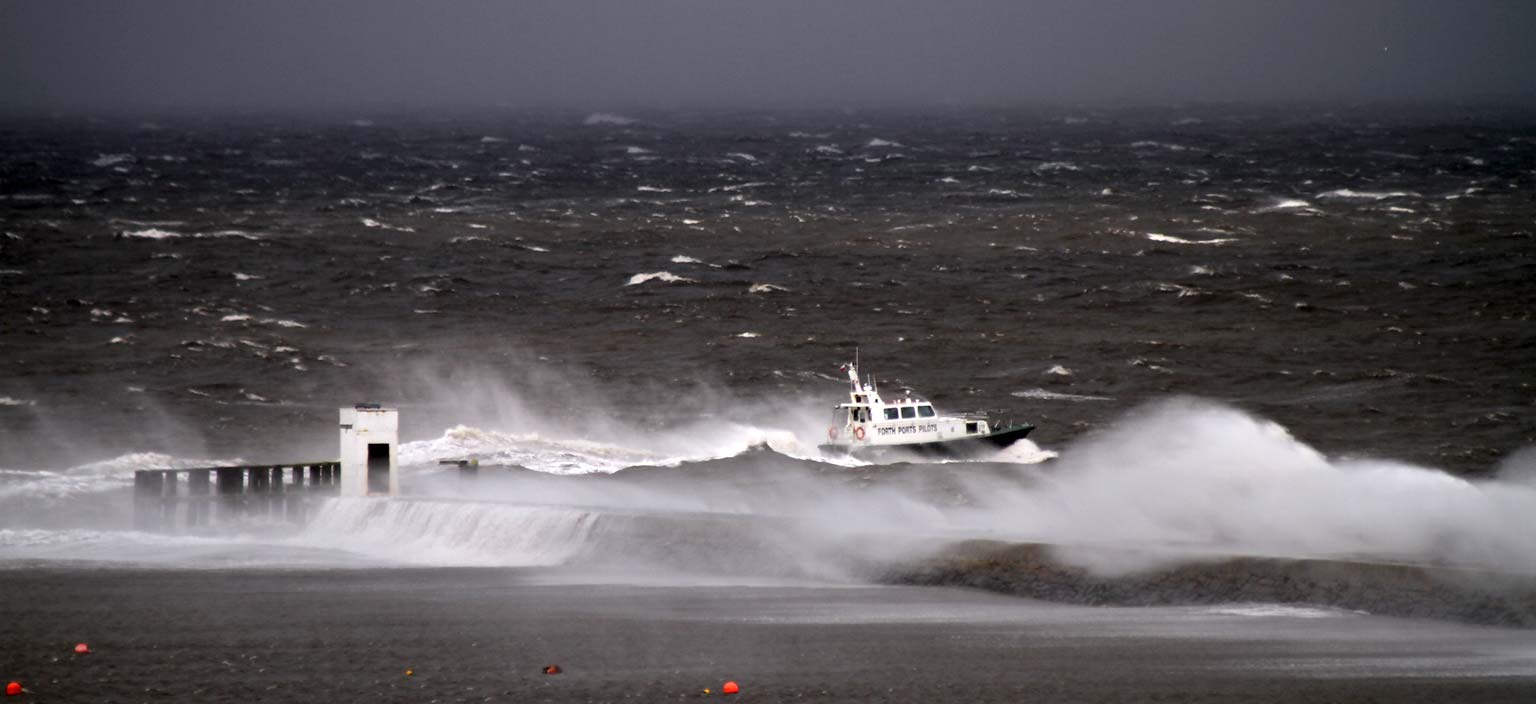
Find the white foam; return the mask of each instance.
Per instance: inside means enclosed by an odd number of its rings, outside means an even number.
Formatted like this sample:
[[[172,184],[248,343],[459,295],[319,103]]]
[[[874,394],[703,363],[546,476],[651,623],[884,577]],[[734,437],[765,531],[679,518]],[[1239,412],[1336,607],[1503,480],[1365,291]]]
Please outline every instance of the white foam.
[[[1049,391],[1042,388],[1035,388],[1022,391],[1012,392],[1011,396],[1040,400],[1052,400],[1077,402],[1096,401],[1109,401],[1114,399],[1110,397],[1086,395],[1080,395]]]
[[[678,276],[666,271],[653,272],[636,274],[631,277],[625,285],[628,286],[640,285],[650,281],[658,281],[664,283],[683,284],[696,282],[692,279]]]
[[[275,325],[280,327],[293,328],[307,328],[309,325],[291,320],[272,318],[255,318],[249,314],[241,313],[235,313],[223,316],[220,320],[222,322],[252,322],[265,325]]]
[[[1217,238],[1206,240],[1193,240],[1157,233],[1146,233],[1145,237],[1150,240],[1159,242],[1192,245],[1218,245],[1238,241],[1234,238]]]
[[[628,126],[636,123],[636,119],[613,113],[597,112],[589,115],[584,119],[583,124],[589,126]]]
[[[652,153],[651,150],[638,146],[627,146],[625,152],[630,155],[643,155]]]
[[[440,438],[405,443],[400,446],[399,461],[402,465],[430,465],[444,459],[478,458],[484,464],[516,465],[532,470],[556,474],[611,473],[631,466],[645,464],[675,464],[676,460],[649,451],[575,438],[550,437],[536,432],[510,433],[459,425],[446,430]]]
[[[1062,161],[1050,161],[1040,163],[1034,167],[1034,171],[1041,172],[1069,171],[1076,172],[1082,169],[1074,163]]]
[[[1045,372],[1048,374],[1062,376],[1068,376],[1073,375],[1073,371],[1061,365],[1054,365]]]
[[[1131,143],[1131,148],[1158,148],[1170,151],[1186,151],[1188,148],[1182,145],[1148,140],[1144,140]]]
[[[398,226],[387,224],[375,219],[369,218],[362,218],[361,223],[365,226],[371,228],[383,229],[409,233],[415,232],[414,228],[403,226]]]
[[[183,233],[155,228],[147,228],[147,229],[131,231],[125,231],[120,234],[124,237],[159,240],[183,237]]]
[[[791,289],[778,285],[763,283],[755,283],[750,286],[748,293],[760,294],[776,292],[787,292]]]
[[[105,167],[114,166],[123,163],[132,162],[134,159],[133,155],[124,153],[118,153],[116,154],[99,154],[97,159],[91,162],[94,166],[101,167]]]
[[[639,192],[666,193],[672,192],[673,189],[669,188],[642,185],[635,188]]]
[[[1419,194],[1405,191],[1357,191],[1346,188],[1333,190],[1317,194],[1317,198],[1323,199],[1327,198],[1376,201],[1395,198],[1415,197]]]
[[[901,143],[880,138],[872,138],[867,142],[865,146],[870,147],[905,147]]]
[[[760,337],[760,334],[755,332],[743,332],[734,336],[740,338],[756,338]]]
[[[8,396],[0,396],[0,406],[33,406],[37,403],[33,400],[18,399]]]
[[[294,543],[315,547],[336,548],[392,562],[427,565],[504,566],[547,566],[565,563],[591,545],[598,515],[590,511],[570,508],[402,499],[332,499],[327,502]]]
[[[260,280],[266,278],[259,275],[255,275],[237,272],[233,273],[235,280],[242,281]]]
[[[748,162],[757,162],[758,158],[750,154],[741,152],[733,152],[726,155],[728,157],[737,159]]]
[[[1215,615],[1261,618],[1295,618],[1306,619],[1335,618],[1352,614],[1346,611],[1331,608],[1261,603],[1233,604],[1207,608],[1203,612]]]
[[[673,263],[686,264],[705,264],[703,261],[693,257],[679,254],[674,256],[669,260]]]

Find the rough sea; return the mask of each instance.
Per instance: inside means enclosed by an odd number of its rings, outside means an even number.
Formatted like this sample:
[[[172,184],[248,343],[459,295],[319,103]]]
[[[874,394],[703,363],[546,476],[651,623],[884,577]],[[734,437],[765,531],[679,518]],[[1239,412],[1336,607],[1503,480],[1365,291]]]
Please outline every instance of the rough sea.
[[[1536,504],[1536,336],[1536,115],[1497,108],[1164,108],[925,112],[362,115],[348,117],[10,121],[0,128],[0,550],[3,558],[276,564],[341,562],[527,566],[629,558],[802,578],[845,578],[853,545],[863,566],[886,564],[892,533],[926,546],[951,540],[1160,545],[1274,556],[1364,555],[1536,572],[1529,518]],[[400,408],[406,486],[443,502],[331,506],[308,530],[271,536],[160,536],[129,531],[127,492],[134,469],[334,459],[337,408],[370,401]],[[1037,425],[1029,441],[983,463],[870,467],[815,451],[846,384],[837,368],[855,357],[886,391],[919,393],[945,411]],[[467,496],[436,463],[472,457],[515,478]]]

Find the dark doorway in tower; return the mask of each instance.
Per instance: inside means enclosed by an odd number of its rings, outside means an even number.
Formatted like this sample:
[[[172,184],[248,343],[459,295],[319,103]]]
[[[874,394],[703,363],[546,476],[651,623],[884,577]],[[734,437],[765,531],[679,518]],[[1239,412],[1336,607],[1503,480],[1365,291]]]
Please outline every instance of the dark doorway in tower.
[[[367,477],[367,494],[388,494],[390,490],[390,445],[382,444],[368,444]]]

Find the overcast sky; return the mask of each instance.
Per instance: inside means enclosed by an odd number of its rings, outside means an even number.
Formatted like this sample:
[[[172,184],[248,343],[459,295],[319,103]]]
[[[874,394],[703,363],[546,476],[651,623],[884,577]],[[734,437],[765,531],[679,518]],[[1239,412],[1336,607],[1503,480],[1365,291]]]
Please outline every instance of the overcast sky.
[[[432,108],[499,106],[592,110],[643,107],[838,107],[1089,102],[1168,103],[1186,101],[1433,101],[1492,98],[1536,103],[1536,2],[1487,0],[1345,0],[1292,2],[1232,0],[958,0],[908,1],[554,0],[547,2],[360,1],[296,2],[0,0],[0,91],[6,111],[57,111]]]

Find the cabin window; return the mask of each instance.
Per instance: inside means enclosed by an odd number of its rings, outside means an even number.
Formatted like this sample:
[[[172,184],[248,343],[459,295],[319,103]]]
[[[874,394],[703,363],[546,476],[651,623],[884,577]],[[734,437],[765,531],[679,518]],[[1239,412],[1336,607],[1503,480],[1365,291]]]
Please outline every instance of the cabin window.
[[[978,426],[978,422],[967,422],[965,432],[968,434],[975,434],[979,432]]]
[[[850,410],[850,417],[853,422],[858,423],[868,422],[870,418],[869,408],[865,407],[855,407]]]
[[[927,418],[935,416],[935,412],[931,405],[922,405],[917,408],[919,417]]]
[[[855,395],[854,398],[856,403],[866,403],[868,398],[864,395]]]
[[[911,406],[906,406],[899,409],[903,419],[908,419],[915,418],[916,416],[915,408]]]
[[[884,416],[885,420],[897,420],[899,416],[898,408],[884,408]]]

